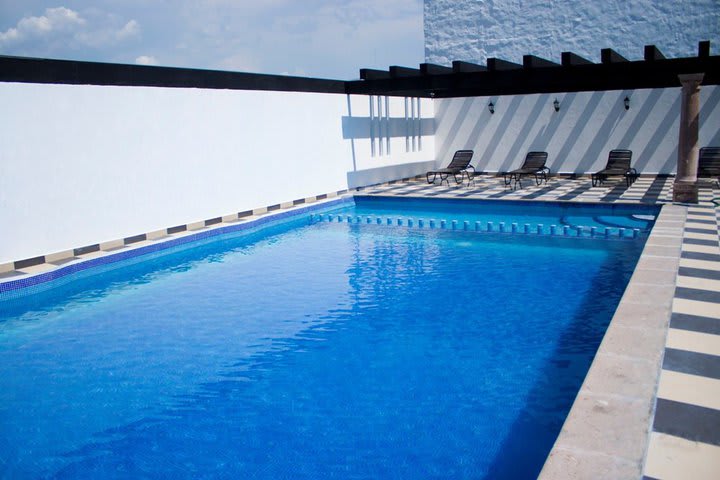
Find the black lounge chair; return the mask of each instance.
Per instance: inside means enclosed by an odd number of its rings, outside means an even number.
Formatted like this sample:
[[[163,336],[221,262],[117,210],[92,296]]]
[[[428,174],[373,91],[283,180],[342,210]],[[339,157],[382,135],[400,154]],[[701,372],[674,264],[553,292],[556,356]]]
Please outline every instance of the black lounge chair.
[[[637,180],[639,175],[636,170],[630,166],[631,164],[632,151],[628,150],[617,149],[610,151],[607,164],[605,168],[595,173],[591,174],[592,187],[600,185],[610,176],[624,176],[628,187]]]
[[[720,185],[720,147],[702,147],[699,152],[699,156],[697,176],[698,178],[705,177],[717,177],[717,181]]]
[[[473,155],[473,150],[458,150],[455,153],[451,162],[446,168],[427,172],[426,177],[428,183],[434,183],[437,177],[440,176],[441,184],[445,181],[449,182],[448,177],[452,174],[457,184],[462,183],[464,176],[467,176],[469,184],[473,179],[473,178],[468,170],[471,169],[474,177],[475,171],[474,167],[470,165]]]
[[[514,180],[513,189],[518,183],[522,189],[521,179],[523,175],[535,175],[536,185],[540,185],[544,180],[547,184],[547,178],[550,173],[550,169],[545,165],[547,160],[548,152],[528,152],[524,162],[520,168],[507,172],[503,172],[504,182],[506,186],[510,185]]]

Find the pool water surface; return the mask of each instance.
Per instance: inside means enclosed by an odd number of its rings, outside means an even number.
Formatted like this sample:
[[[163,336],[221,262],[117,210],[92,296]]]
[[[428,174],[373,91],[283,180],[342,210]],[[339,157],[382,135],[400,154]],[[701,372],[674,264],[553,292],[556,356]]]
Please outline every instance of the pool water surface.
[[[468,232],[420,231],[397,227],[296,221],[255,235],[235,235],[72,282],[31,296],[0,302],[0,477],[11,478],[335,478],[534,478],[542,468],[637,261],[643,242],[538,236],[478,235]]]

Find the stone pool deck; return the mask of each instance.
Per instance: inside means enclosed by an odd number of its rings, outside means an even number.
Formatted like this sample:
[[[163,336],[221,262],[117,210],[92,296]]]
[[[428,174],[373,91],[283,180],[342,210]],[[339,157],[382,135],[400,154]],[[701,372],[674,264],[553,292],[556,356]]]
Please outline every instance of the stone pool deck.
[[[525,188],[514,190],[504,185],[502,178],[481,175],[470,185],[429,185],[421,177],[363,189],[362,194],[419,197],[550,201],[647,203],[664,205],[624,295],[556,443],[540,476],[542,480],[559,479],[719,479],[720,474],[720,210],[710,200],[720,197],[718,185],[708,183],[702,186],[698,205],[672,205],[672,176],[642,177],[629,188],[621,180],[593,188],[588,178],[553,178],[538,187],[531,178],[524,182]]]

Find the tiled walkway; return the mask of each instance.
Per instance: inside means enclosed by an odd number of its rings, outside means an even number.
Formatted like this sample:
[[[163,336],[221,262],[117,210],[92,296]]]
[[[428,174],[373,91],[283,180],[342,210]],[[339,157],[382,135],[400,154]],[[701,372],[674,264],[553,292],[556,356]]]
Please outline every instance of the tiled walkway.
[[[709,201],[714,197],[720,197],[717,190],[713,191],[703,191],[700,205],[689,207],[684,229],[683,241],[675,292],[662,369],[658,386],[656,409],[645,468],[645,479],[720,479],[720,246],[718,234],[720,222],[720,208],[714,208]]]
[[[451,178],[449,185],[428,185],[426,181],[420,178],[371,187],[364,189],[362,193],[390,194],[396,196],[406,196],[419,195],[431,197],[474,198],[513,200],[551,200],[589,202],[606,202],[621,201],[649,203],[663,202],[670,198],[673,178],[665,176],[639,178],[629,189],[623,181],[619,182],[609,181],[602,186],[593,188],[588,178],[552,178],[546,183],[536,187],[534,178],[523,178],[523,188],[513,189],[505,186],[502,178],[479,175],[471,186],[457,186]]]
[[[661,373],[657,382],[657,396],[652,429],[649,433],[645,464],[627,468],[628,478],[637,478],[642,470],[645,480],[668,479],[720,480],[720,207],[716,207],[711,200],[720,197],[720,189],[703,187],[699,205],[673,209],[671,223],[682,229],[682,246],[678,256],[677,247],[653,245],[651,254],[644,258],[656,263],[658,276],[671,266],[678,265],[670,322],[667,334]],[[536,186],[532,178],[524,182],[525,188],[514,190],[505,186],[501,178],[480,177],[473,186],[429,185],[421,178],[368,188],[363,193],[384,195],[491,199],[558,200],[588,202],[613,202],[670,203],[673,177],[641,178],[629,188],[622,182],[612,182],[593,189],[588,178],[570,179],[552,179],[546,184]],[[578,466],[573,473],[565,472],[556,478],[604,478]],[[668,232],[667,240],[673,236]]]

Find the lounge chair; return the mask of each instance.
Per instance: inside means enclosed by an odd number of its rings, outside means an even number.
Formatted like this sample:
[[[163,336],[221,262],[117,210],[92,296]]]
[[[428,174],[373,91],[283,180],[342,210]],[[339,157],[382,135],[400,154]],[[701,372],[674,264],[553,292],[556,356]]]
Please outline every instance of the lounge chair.
[[[720,147],[705,147],[701,148],[700,147],[697,176],[698,178],[705,177],[716,177],[719,184],[720,184]]]
[[[631,164],[632,151],[628,150],[617,149],[610,151],[607,164],[605,168],[595,173],[591,174],[592,187],[600,185],[610,176],[624,176],[628,187],[637,180],[639,175],[636,170],[630,166]]]
[[[513,189],[518,183],[522,189],[521,179],[523,175],[535,175],[536,185],[540,185],[544,180],[547,184],[547,178],[550,173],[550,169],[545,165],[547,160],[548,152],[528,152],[524,162],[520,168],[507,172],[503,172],[504,182],[507,187],[514,181]]]
[[[458,150],[455,153],[451,162],[447,168],[430,171],[427,172],[426,177],[428,183],[434,183],[438,175],[441,180],[441,185],[445,181],[449,182],[448,177],[452,174],[457,184],[462,183],[464,176],[467,176],[469,184],[473,179],[469,171],[471,169],[474,177],[475,171],[474,167],[470,165],[473,155],[473,150]]]

